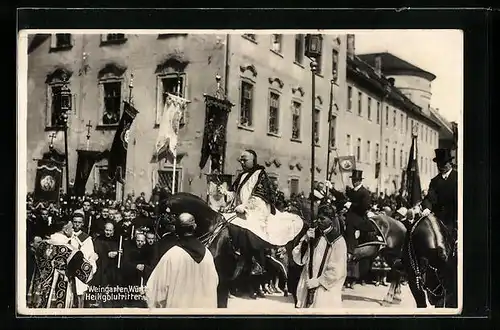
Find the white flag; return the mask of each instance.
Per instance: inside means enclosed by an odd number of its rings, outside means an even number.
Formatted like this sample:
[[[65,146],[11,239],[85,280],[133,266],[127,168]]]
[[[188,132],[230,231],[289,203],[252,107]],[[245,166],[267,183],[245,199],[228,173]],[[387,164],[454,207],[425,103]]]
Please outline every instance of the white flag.
[[[167,94],[163,112],[159,127],[158,135],[155,146],[157,155],[161,153],[164,148],[168,148],[175,156],[178,139],[179,124],[184,110],[189,101],[183,98],[171,94]]]

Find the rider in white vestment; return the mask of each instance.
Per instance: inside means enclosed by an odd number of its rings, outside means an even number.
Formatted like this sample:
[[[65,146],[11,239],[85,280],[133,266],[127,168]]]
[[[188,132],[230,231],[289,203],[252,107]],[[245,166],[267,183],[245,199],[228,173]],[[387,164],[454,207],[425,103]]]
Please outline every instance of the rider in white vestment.
[[[254,151],[250,150],[245,150],[241,155],[239,160],[244,171],[236,178],[230,192],[222,188],[222,192],[231,200],[231,206],[227,209],[234,209],[237,215],[230,223],[249,230],[265,241],[276,246],[283,246],[296,237],[302,228],[303,222],[299,216],[286,212],[281,212],[274,207],[274,198],[271,183],[263,167],[257,164],[257,157]],[[227,220],[232,218],[234,213],[223,214]]]

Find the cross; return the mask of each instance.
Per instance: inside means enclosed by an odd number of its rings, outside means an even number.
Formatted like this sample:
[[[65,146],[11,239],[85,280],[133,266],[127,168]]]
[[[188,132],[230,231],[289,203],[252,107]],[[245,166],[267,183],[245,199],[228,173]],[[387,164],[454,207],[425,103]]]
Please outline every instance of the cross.
[[[87,130],[87,140],[89,140],[91,136],[90,131],[91,128],[93,127],[90,120],[89,121],[87,125],[86,124]]]
[[[49,138],[51,138],[50,144],[49,148],[52,149],[53,147],[53,141],[56,137],[56,134],[53,132],[50,136],[49,134]]]

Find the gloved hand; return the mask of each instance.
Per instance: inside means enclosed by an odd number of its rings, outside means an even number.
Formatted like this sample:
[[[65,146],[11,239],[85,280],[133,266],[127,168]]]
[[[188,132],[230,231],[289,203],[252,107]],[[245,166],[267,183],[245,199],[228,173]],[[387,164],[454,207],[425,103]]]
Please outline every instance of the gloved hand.
[[[430,215],[431,214],[431,210],[430,210],[427,208],[423,210],[421,214],[423,216],[421,217],[426,217]]]
[[[346,202],[344,205],[345,208],[349,209],[352,204],[351,202]]]

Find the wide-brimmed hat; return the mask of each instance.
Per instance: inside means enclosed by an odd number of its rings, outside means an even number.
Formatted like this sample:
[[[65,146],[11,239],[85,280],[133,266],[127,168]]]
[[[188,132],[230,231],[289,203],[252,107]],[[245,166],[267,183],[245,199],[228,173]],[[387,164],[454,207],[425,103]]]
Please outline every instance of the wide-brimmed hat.
[[[397,213],[404,217],[407,215],[408,209],[404,207],[401,207],[401,208],[397,210]]]
[[[362,174],[363,173],[362,170],[352,170],[352,174],[351,174],[350,178],[354,179],[361,180],[363,179]]]
[[[439,149],[435,149],[435,158],[433,158],[433,162],[440,163],[445,163],[455,158],[451,155],[451,150],[446,148],[437,148]]]

